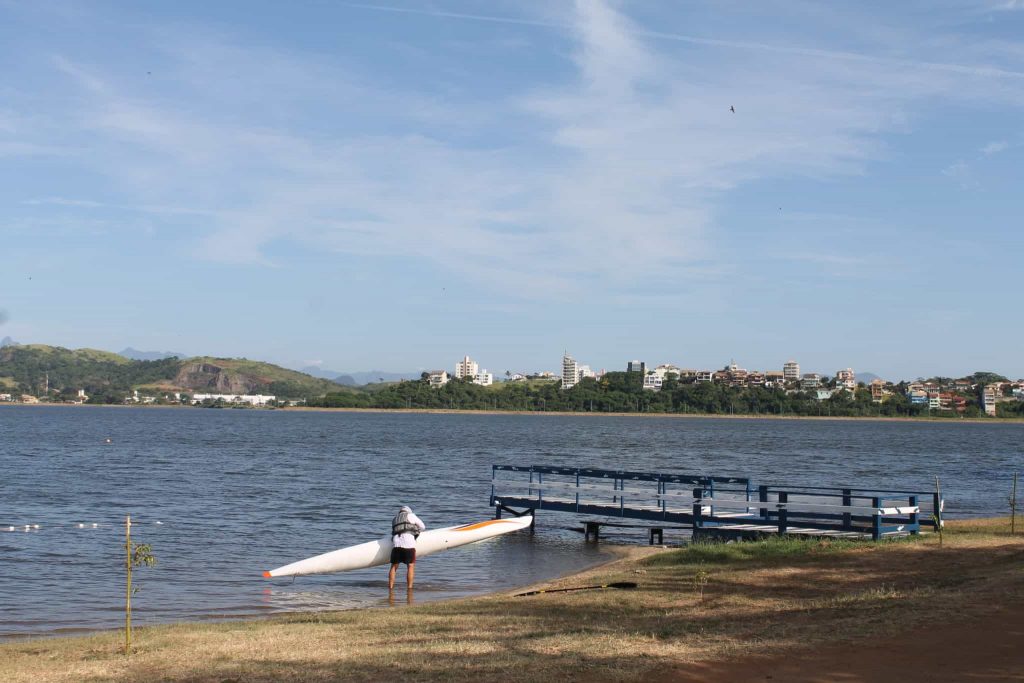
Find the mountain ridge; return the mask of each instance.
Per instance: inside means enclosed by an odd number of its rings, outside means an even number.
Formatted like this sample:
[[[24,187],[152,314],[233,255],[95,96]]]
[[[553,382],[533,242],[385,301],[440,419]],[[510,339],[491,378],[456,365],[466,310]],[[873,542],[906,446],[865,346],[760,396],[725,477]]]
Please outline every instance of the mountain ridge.
[[[127,347],[117,354],[133,360],[142,361],[162,360],[174,357],[185,359],[191,356],[180,352],[168,351],[142,351],[131,347]]]
[[[83,389],[98,402],[118,402],[134,390],[170,393],[263,393],[291,399],[316,397],[346,389],[336,383],[269,363],[241,358],[220,358],[200,356],[183,359],[172,357],[155,360],[134,360],[112,352],[94,349],[71,349],[41,344],[0,347],[0,384],[30,394],[54,393],[59,395]]]

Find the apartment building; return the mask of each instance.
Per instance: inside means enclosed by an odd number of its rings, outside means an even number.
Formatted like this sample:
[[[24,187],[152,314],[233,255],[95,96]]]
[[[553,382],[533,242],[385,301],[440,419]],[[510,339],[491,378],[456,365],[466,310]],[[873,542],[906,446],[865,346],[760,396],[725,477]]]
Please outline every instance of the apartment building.
[[[468,355],[456,364],[454,377],[458,379],[469,378],[474,378],[479,372],[479,367],[478,363],[474,361]]]
[[[790,360],[785,363],[783,367],[783,379],[787,382],[795,382],[800,380],[800,364],[794,360]]]
[[[632,360],[627,363],[627,372],[639,372],[646,375],[646,366],[645,362],[638,360]]]
[[[564,355],[562,361],[562,389],[569,389],[579,382],[579,365],[575,359],[568,355]]]
[[[837,387],[842,387],[852,392],[856,389],[856,377],[852,368],[842,369],[836,372],[836,381]]]
[[[996,416],[996,406],[1001,395],[999,384],[991,384],[984,387],[982,395],[984,412],[988,415],[992,416]]]
[[[876,403],[880,403],[883,401],[884,393],[884,382],[880,379],[876,379],[870,383],[869,388],[871,393],[872,401]]]

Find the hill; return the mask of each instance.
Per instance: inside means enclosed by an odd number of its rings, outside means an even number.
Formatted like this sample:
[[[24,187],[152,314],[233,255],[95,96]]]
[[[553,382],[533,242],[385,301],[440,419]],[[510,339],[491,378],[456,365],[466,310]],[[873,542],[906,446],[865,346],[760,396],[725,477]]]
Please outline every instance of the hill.
[[[94,349],[72,349],[38,344],[0,347],[0,384],[10,390],[42,396],[48,387],[52,396],[72,396],[81,388],[97,402],[119,402],[134,389],[170,392],[237,393],[258,393],[271,394],[284,398],[310,398],[341,389],[337,384],[268,363],[243,359],[203,357],[185,359],[133,360],[118,354]]]
[[[228,359],[208,357],[197,357],[181,361],[179,370],[174,379],[174,385],[186,390],[216,393],[268,393],[292,398],[318,396],[330,391],[338,391],[340,386],[331,381],[313,377],[304,373],[263,362],[244,359]]]

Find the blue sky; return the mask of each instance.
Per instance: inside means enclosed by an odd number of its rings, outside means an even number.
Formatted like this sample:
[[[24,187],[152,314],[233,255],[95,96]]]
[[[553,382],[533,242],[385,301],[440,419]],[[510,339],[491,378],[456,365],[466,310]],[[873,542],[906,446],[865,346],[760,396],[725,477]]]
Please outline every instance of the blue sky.
[[[167,349],[355,371],[451,367],[466,352],[494,372],[555,369],[564,350],[597,369],[620,369],[632,358],[699,368],[720,367],[732,359],[751,369],[775,369],[793,357],[806,369],[830,372],[849,366],[893,379],[989,369],[1024,377],[1021,293],[1024,244],[1024,1],[996,0],[882,3],[521,1],[117,3],[0,1],[0,311],[0,337],[74,347]]]

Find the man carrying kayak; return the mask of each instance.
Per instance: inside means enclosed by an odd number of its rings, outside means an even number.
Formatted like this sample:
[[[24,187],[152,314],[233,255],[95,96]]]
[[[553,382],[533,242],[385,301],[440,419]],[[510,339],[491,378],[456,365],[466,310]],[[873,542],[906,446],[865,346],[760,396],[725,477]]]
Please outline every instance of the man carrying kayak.
[[[402,505],[392,522],[392,540],[393,546],[390,558],[390,567],[388,580],[389,592],[393,591],[395,579],[399,564],[403,563],[407,565],[407,588],[410,592],[414,582],[416,551],[416,538],[425,529],[425,525],[420,518],[413,513],[410,507]]]

